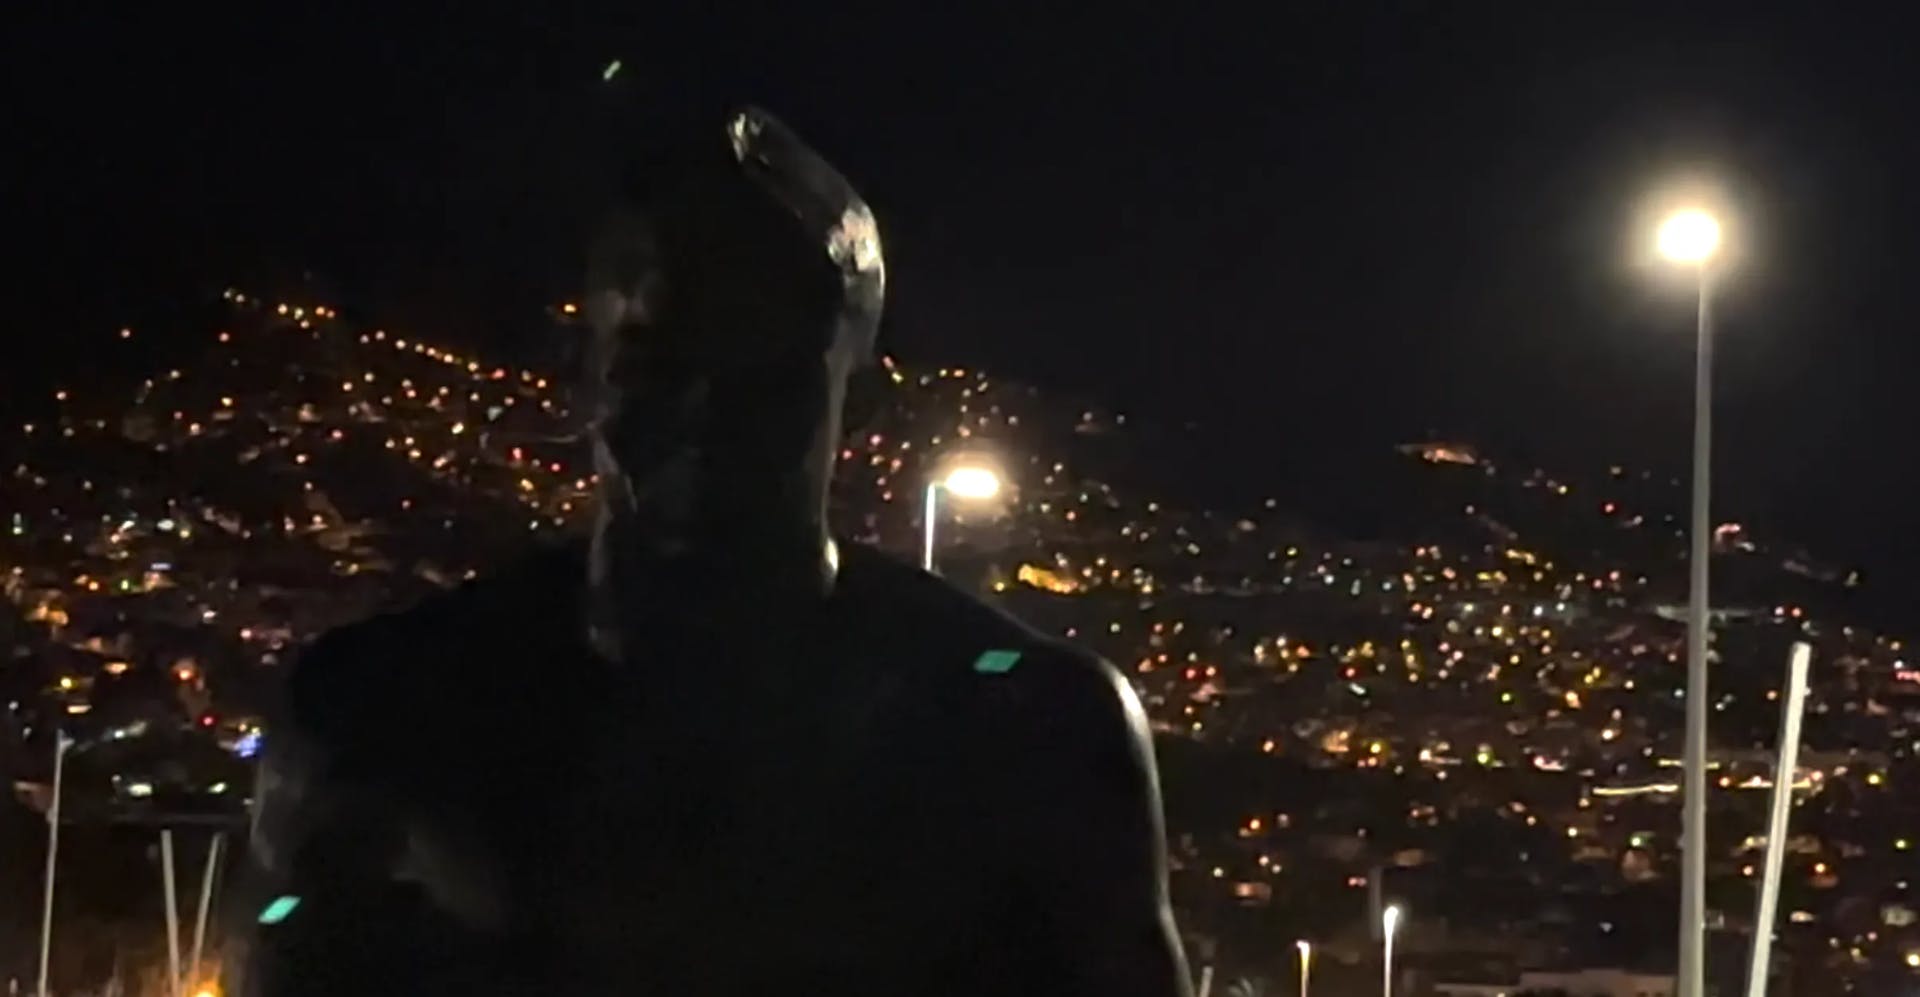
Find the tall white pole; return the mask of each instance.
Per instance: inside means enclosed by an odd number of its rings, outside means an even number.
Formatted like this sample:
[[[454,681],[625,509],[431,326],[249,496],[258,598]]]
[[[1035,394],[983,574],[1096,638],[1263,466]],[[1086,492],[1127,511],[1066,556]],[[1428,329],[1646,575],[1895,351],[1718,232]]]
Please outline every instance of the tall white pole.
[[[1392,997],[1394,976],[1393,971],[1393,953],[1395,937],[1402,910],[1397,906],[1389,906],[1383,915],[1382,923],[1383,929],[1383,964],[1382,993],[1383,997]]]
[[[180,997],[180,951],[173,841],[171,829],[162,829],[160,835],[166,931],[168,952],[168,992],[171,997]]]
[[[1304,940],[1296,942],[1300,957],[1300,980],[1299,991],[1300,997],[1308,997],[1309,987],[1311,956],[1311,943]]]
[[[56,730],[52,795],[47,816],[48,822],[48,843],[44,874],[43,906],[37,988],[37,997],[48,997],[48,983],[50,960],[50,944],[56,876],[56,864],[63,792],[64,756],[73,743],[63,732]]]
[[[1774,781],[1771,793],[1770,818],[1760,896],[1754,924],[1747,992],[1748,997],[1765,997],[1771,942],[1776,917],[1780,878],[1786,842],[1811,649],[1806,642],[1795,642],[1791,653],[1786,697],[1783,704]]]
[[[187,964],[189,972],[196,981],[199,976],[216,875],[224,841],[224,832],[215,832],[211,838],[203,875],[189,960]]]
[[[923,505],[923,547],[922,568],[930,573],[934,571],[935,536],[938,513],[938,493],[941,486],[936,480],[927,484],[925,491]]]
[[[1214,967],[1210,964],[1203,967],[1197,997],[1210,997],[1212,984],[1214,976]]]
[[[1709,606],[1711,415],[1711,373],[1712,369],[1709,264],[1698,263],[1698,302],[1693,457],[1687,676],[1684,751],[1683,874],[1681,888],[1679,997],[1704,997],[1704,952],[1707,785],[1708,666]]]
[[[1390,930],[1386,935],[1384,942],[1382,991],[1383,997],[1392,997],[1393,987],[1393,935]]]

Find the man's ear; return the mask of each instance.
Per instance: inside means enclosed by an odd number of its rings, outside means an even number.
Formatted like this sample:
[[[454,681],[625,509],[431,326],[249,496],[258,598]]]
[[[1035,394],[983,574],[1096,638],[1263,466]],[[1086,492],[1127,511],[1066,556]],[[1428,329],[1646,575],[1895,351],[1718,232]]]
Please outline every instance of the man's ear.
[[[843,434],[864,433],[877,421],[884,407],[890,380],[888,372],[879,364],[866,364],[849,375],[843,412]]]

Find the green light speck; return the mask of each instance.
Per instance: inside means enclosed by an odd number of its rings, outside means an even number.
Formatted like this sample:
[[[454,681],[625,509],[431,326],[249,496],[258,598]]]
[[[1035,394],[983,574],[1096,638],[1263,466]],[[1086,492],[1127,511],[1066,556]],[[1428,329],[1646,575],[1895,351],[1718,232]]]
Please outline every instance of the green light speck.
[[[300,904],[300,898],[292,895],[282,895],[275,899],[266,906],[258,916],[258,923],[268,925],[278,924],[286,919]]]
[[[995,649],[983,652],[974,662],[973,669],[976,673],[987,674],[1006,674],[1018,663],[1022,656],[1021,651],[1005,649]]]

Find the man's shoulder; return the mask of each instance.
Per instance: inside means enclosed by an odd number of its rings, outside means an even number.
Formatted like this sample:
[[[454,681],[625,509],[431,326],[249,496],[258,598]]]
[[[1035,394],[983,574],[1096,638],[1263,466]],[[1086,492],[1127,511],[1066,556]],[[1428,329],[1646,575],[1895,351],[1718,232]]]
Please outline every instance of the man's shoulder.
[[[899,630],[927,638],[950,638],[959,634],[971,634],[1013,641],[1033,641],[1046,639],[1020,621],[933,574],[865,544],[843,543],[840,547],[840,590],[856,612],[870,614],[876,623],[899,623]]]
[[[929,663],[949,675],[963,673],[980,688],[1005,691],[999,698],[1035,714],[1106,726],[1131,722],[1140,709],[1131,686],[1118,669],[1093,652],[1037,630],[1000,609],[934,575],[865,547],[848,550],[845,564],[863,612],[873,617],[866,624],[898,652]]]
[[[294,661],[284,689],[283,716],[311,734],[333,741],[352,736],[352,731],[380,723],[387,714],[410,711],[447,694],[447,683],[457,675],[461,689],[472,689],[512,657],[552,642],[565,625],[584,577],[584,552],[572,546],[543,550],[504,569],[432,595],[408,607],[329,630],[309,645]]]

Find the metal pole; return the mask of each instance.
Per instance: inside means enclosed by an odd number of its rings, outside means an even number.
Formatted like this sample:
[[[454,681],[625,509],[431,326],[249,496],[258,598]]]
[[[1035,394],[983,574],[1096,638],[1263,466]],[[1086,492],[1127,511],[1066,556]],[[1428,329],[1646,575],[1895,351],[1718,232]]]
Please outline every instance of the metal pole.
[[[1392,997],[1393,987],[1393,956],[1394,926],[1388,925],[1385,932],[1383,966],[1383,986],[1382,991],[1383,997]]]
[[[175,900],[176,896],[173,841],[170,829],[162,829],[160,833],[165,914],[168,954],[168,991],[171,997],[180,997],[180,953],[178,915]]]
[[[1770,818],[1761,888],[1753,931],[1747,993],[1748,997],[1764,997],[1773,931],[1776,917],[1780,878],[1788,828],[1811,649],[1806,642],[1796,642],[1792,648],[1786,694],[1783,705],[1774,782],[1771,793]]]
[[[48,812],[48,844],[44,874],[43,907],[37,989],[37,997],[48,997],[48,983],[50,960],[50,945],[56,876],[56,863],[60,823],[60,813],[63,794],[64,756],[73,743],[63,732],[56,730],[52,797]]]
[[[1213,965],[1206,965],[1203,969],[1196,997],[1210,997],[1211,988],[1214,975],[1214,969]]]
[[[215,832],[211,839],[203,875],[195,925],[188,963],[189,971],[197,981],[199,976],[216,874],[220,859],[225,832]]]
[[[1300,997],[1308,997],[1311,955],[1311,944],[1303,940],[1297,943],[1300,955]]]
[[[1707,784],[1709,558],[1710,554],[1711,374],[1712,369],[1709,271],[1704,261],[1699,268],[1692,491],[1690,578],[1684,767],[1681,914],[1679,997],[1704,997],[1704,952]]]
[[[930,573],[934,571],[934,548],[936,525],[938,510],[938,493],[940,486],[936,480],[926,485],[923,507],[924,531],[922,565],[924,570]]]

